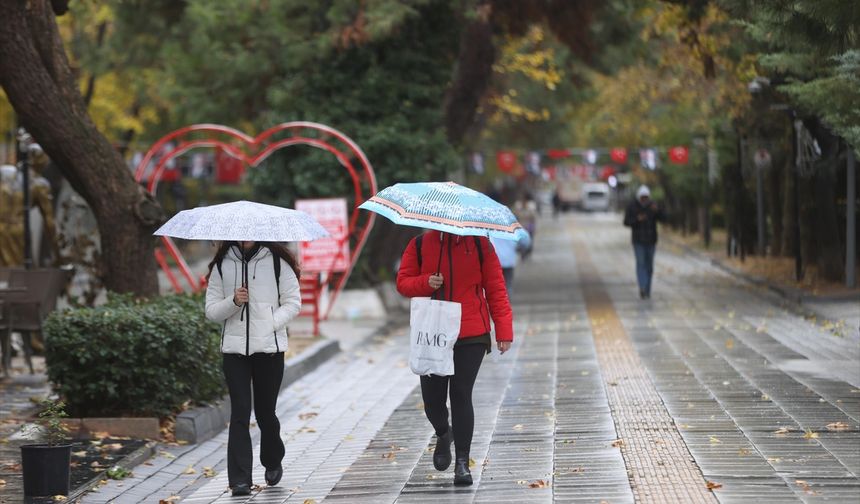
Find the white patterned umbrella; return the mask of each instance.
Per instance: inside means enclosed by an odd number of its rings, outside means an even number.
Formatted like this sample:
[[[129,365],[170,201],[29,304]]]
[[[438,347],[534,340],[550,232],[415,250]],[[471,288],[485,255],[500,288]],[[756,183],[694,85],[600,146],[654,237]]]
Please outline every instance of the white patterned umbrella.
[[[310,241],[329,236],[328,232],[312,217],[305,212],[243,200],[229,203],[195,208],[179,212],[156,231],[154,235],[193,240],[282,242]]]

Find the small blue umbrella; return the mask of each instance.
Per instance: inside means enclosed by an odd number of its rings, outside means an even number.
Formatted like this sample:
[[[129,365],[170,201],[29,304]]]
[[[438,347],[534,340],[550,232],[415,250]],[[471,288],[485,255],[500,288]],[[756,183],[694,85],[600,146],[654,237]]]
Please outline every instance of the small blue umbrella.
[[[372,211],[385,217],[397,224],[431,229],[462,236],[472,235],[494,237],[510,240],[520,240],[529,236],[509,208],[476,191],[452,182],[421,182],[419,183],[399,183],[384,189],[361,205],[360,208]]]

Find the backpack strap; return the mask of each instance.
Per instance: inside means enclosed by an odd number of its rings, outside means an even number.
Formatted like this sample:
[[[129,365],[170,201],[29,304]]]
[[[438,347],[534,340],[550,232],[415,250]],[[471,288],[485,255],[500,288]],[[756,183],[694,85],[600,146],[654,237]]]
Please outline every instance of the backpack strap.
[[[473,236],[474,239],[478,254],[479,262],[482,269],[483,266],[483,253],[481,244],[480,240],[478,236]]]
[[[273,265],[277,291],[278,293],[278,298],[280,295],[280,282],[281,262],[281,258],[273,253]]]
[[[418,266],[419,266],[419,273],[422,266],[422,248],[423,234],[416,237],[415,242]]]
[[[220,276],[221,276],[223,280],[222,268],[222,264],[223,258],[217,262],[216,265],[219,275]]]

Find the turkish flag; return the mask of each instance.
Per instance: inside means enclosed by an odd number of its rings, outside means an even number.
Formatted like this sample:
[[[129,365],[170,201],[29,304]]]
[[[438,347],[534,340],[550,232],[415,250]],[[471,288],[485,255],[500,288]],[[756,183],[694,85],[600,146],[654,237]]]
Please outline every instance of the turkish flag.
[[[613,162],[621,164],[627,162],[628,158],[628,154],[626,148],[612,148],[610,152],[610,157]]]
[[[567,149],[551,149],[547,151],[547,156],[552,159],[560,159],[565,158],[570,156],[570,151]]]
[[[675,146],[670,148],[668,153],[670,161],[674,164],[687,164],[689,160],[689,149],[685,146]]]
[[[499,169],[503,172],[509,173],[513,172],[517,164],[517,156],[515,152],[511,151],[498,151],[496,154],[497,165]]]
[[[601,171],[599,179],[604,181],[608,180],[610,176],[616,175],[616,171],[614,167],[610,166],[604,166]]]

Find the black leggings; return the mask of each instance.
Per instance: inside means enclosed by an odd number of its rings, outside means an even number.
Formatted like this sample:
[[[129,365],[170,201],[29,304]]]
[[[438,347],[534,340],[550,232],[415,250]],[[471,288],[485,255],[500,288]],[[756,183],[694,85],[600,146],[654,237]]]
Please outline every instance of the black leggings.
[[[469,344],[454,347],[455,374],[451,376],[441,376],[433,375],[420,377],[425,413],[438,435],[442,435],[448,430],[448,410],[446,404],[450,382],[451,411],[452,427],[456,453],[469,454],[474,428],[474,413],[472,401],[472,390],[487,347],[482,344]]]
[[[276,413],[276,405],[284,370],[284,352],[271,354],[257,353],[247,356],[236,354],[223,354],[223,368],[231,401],[231,416],[228,441],[228,472],[229,486],[233,487],[238,484],[252,484],[251,478],[253,461],[250,428],[250,418],[253,392],[253,405],[257,423],[261,431],[260,454],[261,463],[268,469],[275,469],[279,467],[285,453],[285,448],[280,435],[280,425]]]

